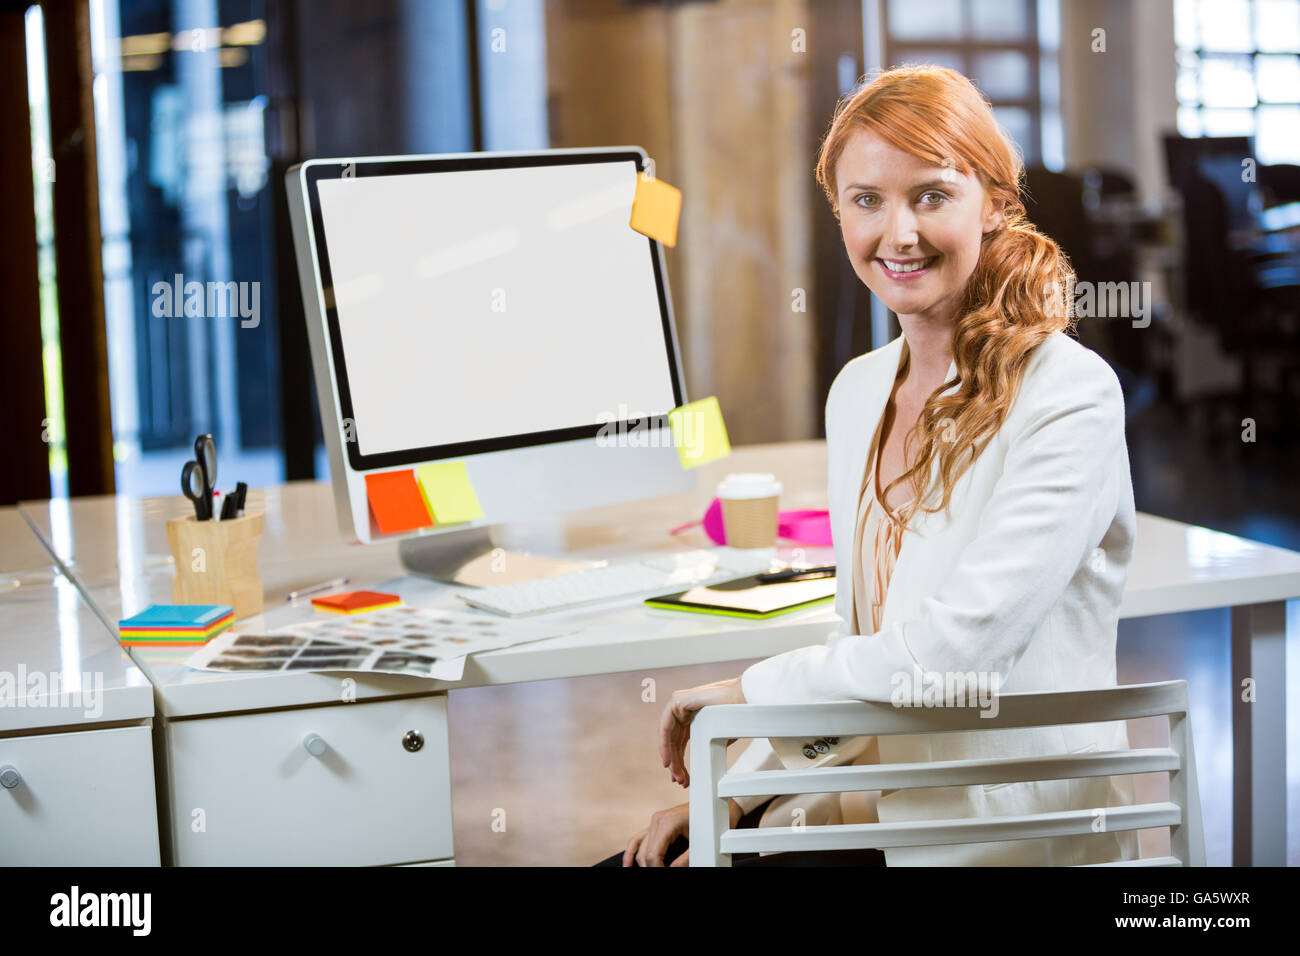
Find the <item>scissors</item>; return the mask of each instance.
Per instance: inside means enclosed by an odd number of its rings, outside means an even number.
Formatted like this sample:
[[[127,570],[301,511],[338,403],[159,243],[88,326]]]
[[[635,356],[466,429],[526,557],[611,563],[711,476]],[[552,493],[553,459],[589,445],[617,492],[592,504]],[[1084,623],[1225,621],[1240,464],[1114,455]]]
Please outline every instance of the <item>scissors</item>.
[[[214,438],[209,434],[201,434],[195,441],[195,459],[185,463],[182,471],[181,482],[182,492],[194,505],[197,520],[211,520],[213,516],[212,494],[215,484],[217,468]]]

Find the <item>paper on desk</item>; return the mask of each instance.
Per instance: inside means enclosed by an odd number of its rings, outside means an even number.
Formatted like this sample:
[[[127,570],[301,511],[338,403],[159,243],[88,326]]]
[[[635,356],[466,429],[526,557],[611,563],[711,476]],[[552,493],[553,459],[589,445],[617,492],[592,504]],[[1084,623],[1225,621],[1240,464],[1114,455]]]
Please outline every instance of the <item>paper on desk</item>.
[[[213,671],[363,671],[421,676],[447,681],[460,681],[468,655],[574,632],[574,626],[504,620],[474,613],[402,606],[347,618],[330,618],[286,626],[266,634],[228,632],[212,640],[186,662],[191,668]]]

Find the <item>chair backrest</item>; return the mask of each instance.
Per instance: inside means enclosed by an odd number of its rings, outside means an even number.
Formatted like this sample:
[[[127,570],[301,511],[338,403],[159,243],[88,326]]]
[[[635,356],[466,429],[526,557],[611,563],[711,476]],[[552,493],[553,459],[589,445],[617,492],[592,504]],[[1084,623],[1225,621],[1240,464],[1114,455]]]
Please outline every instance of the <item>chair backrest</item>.
[[[1101,166],[1094,166],[1083,170],[1083,177],[1086,188],[1095,191],[1102,199],[1120,196],[1129,196],[1136,193],[1136,187],[1133,179],[1129,174],[1113,168]]]
[[[1000,694],[994,716],[975,707],[897,707],[887,702],[842,702],[801,705],[723,705],[703,708],[691,726],[690,863],[694,866],[727,866],[732,853],[948,845],[1093,833],[1094,810],[1083,809],[1007,817],[729,830],[728,797],[909,789],[1170,772],[1170,801],[1106,808],[1107,830],[1170,826],[1171,856],[1101,865],[1205,865],[1204,840],[1185,680],[1084,691]],[[879,735],[999,730],[1168,716],[1170,746],[1162,748],[966,760],[730,773],[726,769],[726,743],[735,738]]]
[[[1267,206],[1271,206],[1300,201],[1300,165],[1291,164],[1260,165],[1258,175],[1259,183],[1265,194]]]

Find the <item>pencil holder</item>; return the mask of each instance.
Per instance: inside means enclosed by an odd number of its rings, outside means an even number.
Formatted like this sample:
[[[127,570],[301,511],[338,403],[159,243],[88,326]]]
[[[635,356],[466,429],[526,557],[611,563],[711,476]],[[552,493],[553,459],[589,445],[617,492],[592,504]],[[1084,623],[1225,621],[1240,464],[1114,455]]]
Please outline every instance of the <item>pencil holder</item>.
[[[166,523],[167,537],[175,560],[176,576],[173,585],[173,600],[178,604],[224,604],[232,606],[236,620],[261,613],[263,606],[263,589],[257,566],[257,551],[264,525],[264,514],[256,513],[233,519],[199,521],[193,515],[170,520]]]

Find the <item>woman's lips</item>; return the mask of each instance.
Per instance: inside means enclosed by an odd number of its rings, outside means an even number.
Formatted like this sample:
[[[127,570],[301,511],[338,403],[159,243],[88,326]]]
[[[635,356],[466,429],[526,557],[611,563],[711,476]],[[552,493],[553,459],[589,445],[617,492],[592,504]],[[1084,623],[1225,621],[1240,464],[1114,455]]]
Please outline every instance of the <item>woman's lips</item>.
[[[885,259],[879,258],[874,260],[880,271],[890,278],[899,281],[915,280],[927,274],[939,257],[937,255],[921,259],[905,260],[888,260],[894,264],[905,264],[913,265],[917,263],[922,263],[921,268],[917,268],[904,272],[893,271],[885,265]]]

